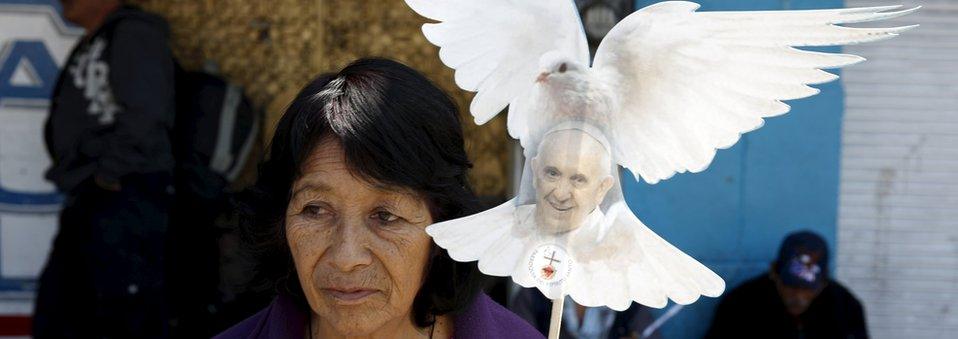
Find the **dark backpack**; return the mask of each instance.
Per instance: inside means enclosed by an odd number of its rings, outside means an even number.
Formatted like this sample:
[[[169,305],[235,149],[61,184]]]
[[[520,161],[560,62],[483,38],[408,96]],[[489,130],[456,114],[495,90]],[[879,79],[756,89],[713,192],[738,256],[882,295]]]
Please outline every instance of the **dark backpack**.
[[[189,72],[177,67],[176,82],[177,111],[173,137],[174,152],[176,160],[177,191],[186,190],[185,194],[195,194],[198,198],[215,200],[223,196],[227,187],[234,182],[245,167],[260,128],[260,115],[254,109],[240,87],[230,83],[217,76],[202,72]]]
[[[218,290],[220,267],[220,251],[219,240],[224,230],[217,227],[217,219],[230,213],[230,186],[244,169],[257,140],[261,119],[239,87],[209,73],[184,71],[177,65],[176,81],[177,110],[172,138],[176,163],[174,174],[175,197],[168,232],[168,269],[167,282],[170,293],[171,337],[209,337],[221,330],[212,325],[221,302]]]

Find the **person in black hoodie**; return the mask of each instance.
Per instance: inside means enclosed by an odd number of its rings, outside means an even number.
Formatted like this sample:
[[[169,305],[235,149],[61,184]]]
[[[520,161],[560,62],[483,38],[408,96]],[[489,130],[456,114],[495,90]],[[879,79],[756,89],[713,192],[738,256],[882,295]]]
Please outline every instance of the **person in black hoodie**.
[[[836,339],[862,339],[868,337],[863,307],[857,299],[840,283],[828,277],[828,250],[824,239],[809,231],[800,231],[791,234],[783,241],[776,261],[772,263],[770,271],[744,283],[727,294],[720,303],[706,338],[711,339],[731,338]]]
[[[174,121],[174,61],[168,45],[168,27],[164,20],[135,8],[124,6],[117,0],[62,0],[63,14],[67,20],[85,28],[87,33],[73,50],[60,76],[51,101],[50,115],[45,127],[45,141],[53,163],[46,175],[65,196],[58,233],[48,260],[39,280],[33,323],[34,338],[116,337],[121,338],[142,338],[163,337],[168,334],[164,271],[164,246],[172,196],[171,179],[174,164],[170,135]]]

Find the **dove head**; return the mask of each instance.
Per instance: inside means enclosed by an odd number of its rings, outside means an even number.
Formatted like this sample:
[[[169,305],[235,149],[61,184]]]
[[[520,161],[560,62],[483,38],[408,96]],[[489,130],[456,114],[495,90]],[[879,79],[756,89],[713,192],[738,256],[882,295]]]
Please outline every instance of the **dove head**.
[[[541,55],[539,62],[540,72],[536,80],[537,83],[554,85],[572,82],[581,74],[585,67],[571,58],[557,51],[552,51]]]

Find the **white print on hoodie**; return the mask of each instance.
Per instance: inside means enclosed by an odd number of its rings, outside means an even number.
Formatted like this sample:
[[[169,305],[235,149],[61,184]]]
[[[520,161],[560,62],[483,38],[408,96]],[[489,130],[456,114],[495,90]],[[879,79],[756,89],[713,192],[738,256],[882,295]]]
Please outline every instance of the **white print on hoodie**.
[[[109,65],[101,59],[102,53],[106,46],[106,42],[101,38],[96,38],[85,51],[78,55],[76,65],[70,66],[68,70],[76,87],[84,90],[84,97],[91,101],[87,109],[88,114],[98,116],[98,120],[101,125],[107,125],[113,123],[115,114],[119,108],[114,99],[112,91],[109,85]]]

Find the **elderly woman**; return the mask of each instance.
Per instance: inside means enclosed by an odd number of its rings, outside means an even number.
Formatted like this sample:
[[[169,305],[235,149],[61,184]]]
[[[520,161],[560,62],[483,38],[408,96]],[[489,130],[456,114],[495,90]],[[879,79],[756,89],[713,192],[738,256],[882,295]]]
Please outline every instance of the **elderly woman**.
[[[270,306],[218,336],[222,338],[526,338],[542,337],[536,330],[480,292],[482,278],[474,263],[458,263],[433,243],[424,230],[429,224],[474,213],[477,201],[465,180],[470,164],[465,154],[458,112],[451,100],[421,74],[399,63],[376,58],[356,61],[336,74],[321,76],[305,87],[293,101],[278,124],[249,205],[255,213],[246,234],[259,251],[259,273],[274,285],[278,295]]]

